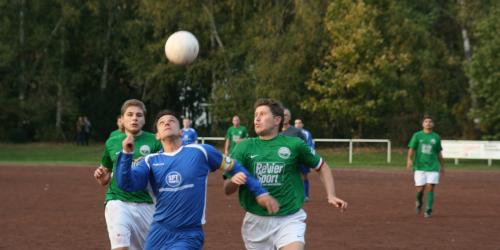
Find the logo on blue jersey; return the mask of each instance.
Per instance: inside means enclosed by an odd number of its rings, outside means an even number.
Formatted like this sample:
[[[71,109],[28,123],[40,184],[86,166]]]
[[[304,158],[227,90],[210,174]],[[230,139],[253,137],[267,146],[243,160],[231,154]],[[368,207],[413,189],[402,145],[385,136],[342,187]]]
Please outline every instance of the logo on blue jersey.
[[[182,182],[182,177],[180,173],[175,171],[173,171],[168,173],[165,180],[168,186],[173,187],[179,187]]]

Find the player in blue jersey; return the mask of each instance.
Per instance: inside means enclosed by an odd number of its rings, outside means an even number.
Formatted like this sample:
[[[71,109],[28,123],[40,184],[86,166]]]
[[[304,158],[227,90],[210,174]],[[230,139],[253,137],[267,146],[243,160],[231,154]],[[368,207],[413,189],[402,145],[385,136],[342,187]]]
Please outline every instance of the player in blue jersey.
[[[295,119],[294,124],[295,128],[300,129],[302,133],[304,136],[306,144],[312,149],[315,149],[315,147],[312,136],[311,132],[303,128],[304,126],[302,119]],[[306,166],[301,165],[300,168],[302,178],[304,186],[305,197],[305,201],[309,201],[310,198],[309,193],[309,184],[308,175],[310,172],[310,168],[304,167]]]
[[[275,214],[279,209],[279,205],[275,199],[268,194],[255,177],[251,176],[245,168],[230,158],[224,156],[212,146],[204,144],[198,144],[182,145],[180,123],[172,111],[162,111],[157,115],[156,122],[157,138],[161,141],[164,152],[149,155],[137,162],[132,163],[133,137],[128,137],[123,140],[123,152],[118,155],[118,163],[116,177],[119,187],[129,192],[144,189],[149,183],[156,197],[156,209],[150,231],[146,240],[145,249],[201,249],[204,241],[202,226],[205,222],[207,175],[211,172],[220,169],[231,175],[244,173],[246,187],[250,189],[258,203],[267,210],[269,214]]]
[[[192,143],[197,143],[197,139],[198,137],[197,133],[194,129],[190,127],[192,122],[189,118],[184,118],[183,120],[182,139],[183,145],[194,144]]]

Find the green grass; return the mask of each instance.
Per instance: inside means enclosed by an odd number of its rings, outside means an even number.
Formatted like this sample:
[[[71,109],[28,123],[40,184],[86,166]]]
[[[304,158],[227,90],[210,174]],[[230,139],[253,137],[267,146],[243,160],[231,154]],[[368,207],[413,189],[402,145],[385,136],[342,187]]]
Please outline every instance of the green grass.
[[[77,146],[73,144],[41,143],[19,144],[12,144],[0,143],[0,163],[7,164],[26,164],[57,165],[67,164],[84,165],[99,165],[104,145],[102,144],[92,144],[88,146]],[[352,164],[349,164],[348,147],[335,148],[321,148],[318,151],[326,160],[330,166],[338,168],[359,168],[382,169],[399,169],[404,170],[406,162],[406,149],[392,149],[391,163],[387,163],[386,148],[365,148],[359,147],[354,149]],[[486,160],[460,160],[459,165],[454,165],[454,159],[449,159],[445,161],[448,169],[477,170],[500,170],[500,160],[494,160],[492,166],[488,166]]]
[[[45,165],[50,164],[66,164],[89,165],[97,165],[99,164],[104,146],[103,144],[92,144],[88,146],[77,146],[73,144],[41,143],[19,144],[6,144],[2,143],[0,146],[0,163],[25,164],[41,164]]]
[[[324,149],[319,149],[318,151],[320,155],[322,155],[330,166],[344,168],[371,168],[394,169],[399,169],[404,170],[406,166],[407,149],[393,149],[391,153],[391,163],[387,163],[387,152],[385,148],[354,148],[353,153],[353,159],[351,164],[349,164],[349,158],[348,154],[349,150],[346,146],[346,148]],[[445,165],[448,170],[458,169],[463,170],[500,170],[500,160],[493,160],[492,166],[488,166],[488,160],[459,160],[459,164],[455,166],[454,159],[445,159]]]

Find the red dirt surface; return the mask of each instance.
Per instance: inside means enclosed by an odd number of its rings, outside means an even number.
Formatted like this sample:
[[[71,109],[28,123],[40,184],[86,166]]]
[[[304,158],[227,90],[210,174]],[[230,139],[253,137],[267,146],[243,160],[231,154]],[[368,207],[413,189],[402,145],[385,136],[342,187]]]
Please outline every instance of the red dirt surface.
[[[334,171],[338,195],[350,203],[349,210],[343,214],[326,203],[325,194],[317,174],[311,173],[312,200],[303,206],[308,214],[306,241],[306,249],[496,249],[500,249],[500,172],[475,172],[455,171],[449,172],[443,177],[437,190],[433,218],[427,219],[414,213],[414,188],[411,174],[403,171],[381,171],[338,169]],[[62,166],[52,167],[0,166],[0,202],[1,234],[0,249],[109,249],[103,206],[105,188],[99,186],[92,178],[93,168]],[[244,212],[239,206],[235,195],[228,197],[222,194],[222,178],[216,173],[210,176],[209,182],[205,249],[244,249],[239,231]]]

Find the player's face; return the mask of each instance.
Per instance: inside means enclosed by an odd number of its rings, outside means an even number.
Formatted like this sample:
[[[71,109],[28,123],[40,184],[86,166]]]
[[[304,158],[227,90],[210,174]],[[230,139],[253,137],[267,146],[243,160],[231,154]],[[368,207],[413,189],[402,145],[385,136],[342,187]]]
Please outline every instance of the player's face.
[[[285,109],[284,112],[284,118],[283,123],[285,124],[289,124],[291,119],[291,114],[289,110],[287,109]]]
[[[180,138],[182,134],[182,130],[180,129],[180,125],[176,117],[171,115],[165,115],[158,119],[158,120],[156,124],[157,132],[157,139],[161,140],[164,139],[169,138],[173,138],[177,137]]]
[[[239,126],[240,122],[239,117],[235,116],[235,118],[234,116],[232,120],[233,126],[237,126],[235,127]]]
[[[295,127],[301,129],[303,128],[303,124],[301,120],[297,119],[296,121],[295,119],[294,125]]]
[[[256,134],[260,136],[266,136],[277,134],[278,129],[281,121],[281,117],[273,115],[269,107],[267,106],[260,106],[256,108],[254,116],[254,125]]]
[[[424,119],[422,125],[423,128],[429,130],[433,128],[434,126],[433,120],[431,119]]]
[[[122,116],[122,124],[125,131],[132,134],[136,134],[141,131],[145,123],[145,120],[144,111],[140,108],[136,106],[129,106],[127,108]]]

